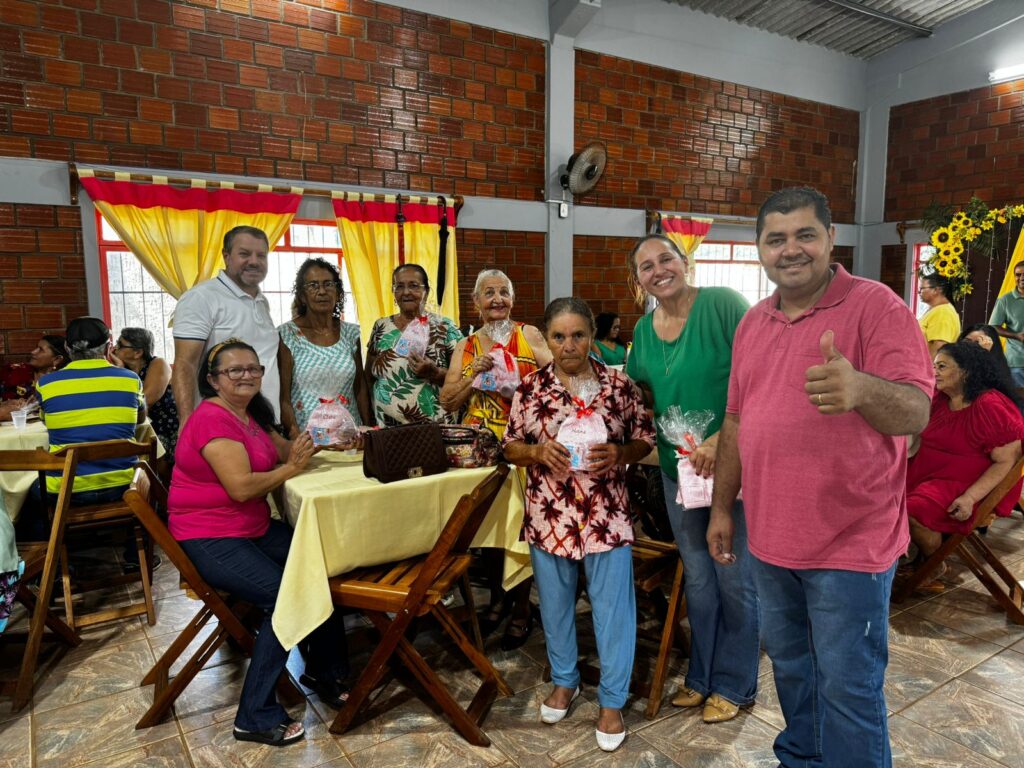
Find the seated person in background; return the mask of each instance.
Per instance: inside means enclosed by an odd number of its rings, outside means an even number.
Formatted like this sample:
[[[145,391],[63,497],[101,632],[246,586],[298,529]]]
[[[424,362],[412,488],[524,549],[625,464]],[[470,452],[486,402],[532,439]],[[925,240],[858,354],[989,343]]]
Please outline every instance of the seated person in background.
[[[1019,399],[1008,377],[997,367],[995,359],[978,345],[969,341],[944,346],[934,358],[936,385],[929,423],[919,438],[919,447],[909,462],[907,476],[907,498],[911,538],[919,548],[918,560],[922,562],[941,545],[943,534],[968,533],[972,530],[977,505],[1006,475],[1020,457],[1024,426]],[[995,508],[996,515],[1007,516],[1020,493],[1022,482],[1018,483]],[[941,584],[936,582],[922,587],[929,591],[941,591]]]
[[[143,328],[123,328],[114,348],[115,355],[125,368],[134,372],[143,381],[143,390],[151,423],[165,450],[164,460],[172,464],[179,428],[178,416],[173,393],[170,385],[171,369],[166,360],[153,356],[154,339],[151,332]]]
[[[200,366],[198,386],[203,399],[181,431],[168,502],[169,528],[206,582],[262,609],[265,615],[257,635],[234,723],[234,738],[281,747],[304,737],[303,724],[292,720],[275,698],[275,685],[289,658],[274,632],[271,621],[293,532],[287,524],[271,519],[266,495],[304,469],[315,450],[310,435],[303,433],[289,442],[274,429],[274,410],[260,390],[265,369],[252,346],[237,339],[229,339],[213,347]],[[343,620],[337,612],[309,636],[302,648],[308,668],[299,681],[314,690],[325,703],[339,708],[348,696],[343,682],[348,673]]]
[[[58,370],[66,366],[70,359],[66,346],[65,337],[57,335],[43,335],[30,354],[28,365],[32,371],[32,381],[23,387],[18,386],[15,397],[0,404],[0,421],[10,421],[10,412],[30,406],[36,399],[36,387],[41,376]]]
[[[595,318],[596,326],[595,340],[591,352],[600,360],[608,365],[624,365],[626,360],[626,347],[619,341],[619,337],[621,324],[619,315],[609,312],[602,312]]]
[[[935,273],[920,275],[919,297],[921,301],[929,305],[928,311],[920,318],[919,323],[928,345],[929,353],[934,356],[943,345],[956,341],[960,335],[961,323],[955,308],[951,302],[953,287],[949,279]]]
[[[988,352],[996,359],[997,367],[1012,379],[1012,374],[1008,364],[998,332],[993,326],[979,322],[964,329],[958,340],[972,342],[979,345],[983,349]]]

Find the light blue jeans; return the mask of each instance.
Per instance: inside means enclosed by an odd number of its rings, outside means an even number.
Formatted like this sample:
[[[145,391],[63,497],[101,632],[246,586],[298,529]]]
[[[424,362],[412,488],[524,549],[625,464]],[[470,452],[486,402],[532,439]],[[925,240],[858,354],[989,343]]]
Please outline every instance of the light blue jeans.
[[[684,684],[705,696],[716,693],[738,706],[753,703],[756,692],[760,644],[759,639],[758,595],[754,583],[752,557],[748,552],[746,521],[742,502],[736,502],[733,511],[734,524],[733,551],[737,561],[731,565],[720,565],[709,554],[706,537],[710,516],[710,508],[684,509],[676,502],[677,486],[675,481],[663,474],[664,490],[669,519],[684,566],[684,589],[691,632],[691,654]]]
[[[880,574],[822,569],[794,570],[773,566],[755,559],[754,569],[761,603],[766,650],[773,664],[775,683],[786,725],[774,743],[774,752],[784,768],[872,768],[892,766],[883,685],[888,656],[887,637],[889,600],[895,565]]]
[[[636,611],[631,546],[621,546],[606,552],[587,555],[582,561],[575,561],[549,553],[532,545],[530,549],[553,684],[573,689],[580,684],[575,616],[577,580],[580,563],[585,571],[600,664],[599,702],[601,707],[622,709],[628,697],[636,644]]]

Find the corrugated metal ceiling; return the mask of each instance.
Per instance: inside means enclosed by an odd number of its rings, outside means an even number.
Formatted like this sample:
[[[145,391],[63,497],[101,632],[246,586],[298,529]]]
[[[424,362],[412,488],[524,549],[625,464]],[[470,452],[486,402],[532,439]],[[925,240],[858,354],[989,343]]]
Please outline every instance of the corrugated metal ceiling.
[[[883,18],[874,18],[854,9],[842,6],[855,5],[932,30],[946,22],[991,2],[987,0],[857,0],[834,3],[829,0],[664,0],[683,6],[770,32],[867,59],[920,34]]]

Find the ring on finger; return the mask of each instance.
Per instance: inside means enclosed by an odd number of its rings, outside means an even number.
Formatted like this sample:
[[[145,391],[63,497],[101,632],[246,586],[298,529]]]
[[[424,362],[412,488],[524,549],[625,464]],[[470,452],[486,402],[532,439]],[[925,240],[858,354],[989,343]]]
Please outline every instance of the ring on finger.
[[[821,393],[817,394],[817,402],[819,406],[824,404],[823,403]]]

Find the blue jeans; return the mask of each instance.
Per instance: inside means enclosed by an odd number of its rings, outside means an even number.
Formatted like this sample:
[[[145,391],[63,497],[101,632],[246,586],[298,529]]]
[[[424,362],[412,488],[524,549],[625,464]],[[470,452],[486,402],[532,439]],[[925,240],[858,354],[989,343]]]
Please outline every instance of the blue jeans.
[[[662,478],[669,520],[684,564],[684,589],[691,632],[691,654],[685,681],[685,685],[705,696],[716,693],[733,703],[743,706],[752,703],[756,693],[760,645],[759,635],[758,594],[754,584],[752,557],[748,551],[746,522],[742,502],[736,502],[733,510],[734,530],[733,546],[736,562],[728,566],[717,563],[709,553],[706,537],[710,516],[710,508],[684,510],[676,501],[677,483],[663,474]]]
[[[1024,388],[1024,368],[1020,367],[1014,367],[1010,369],[1013,385],[1017,388]]]
[[[179,542],[201,575],[210,585],[263,610],[264,618],[256,636],[252,655],[243,685],[235,725],[246,731],[266,731],[287,720],[288,714],[275,698],[275,686],[286,665],[288,654],[273,631],[271,621],[292,536],[291,527],[273,519],[265,534],[257,539],[229,538],[188,539]],[[311,633],[306,658],[306,672],[317,679],[343,679],[348,673],[343,617],[337,610],[330,619]]]
[[[811,766],[834,768],[892,765],[883,686],[888,656],[887,638],[889,601],[895,564],[881,574],[819,569],[793,570],[770,565],[754,558],[756,580],[761,602],[765,645],[773,666],[777,691],[787,726],[775,740],[774,751],[781,764],[787,768]]]
[[[632,546],[621,546],[606,552],[587,555],[582,561],[586,577],[601,670],[598,696],[601,707],[622,709],[628,697],[636,643],[636,609],[632,562]],[[548,656],[552,671],[552,683],[574,690],[580,683],[575,617],[577,579],[580,562],[557,556],[531,545],[531,560],[538,592]]]

